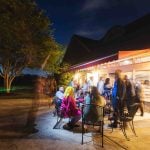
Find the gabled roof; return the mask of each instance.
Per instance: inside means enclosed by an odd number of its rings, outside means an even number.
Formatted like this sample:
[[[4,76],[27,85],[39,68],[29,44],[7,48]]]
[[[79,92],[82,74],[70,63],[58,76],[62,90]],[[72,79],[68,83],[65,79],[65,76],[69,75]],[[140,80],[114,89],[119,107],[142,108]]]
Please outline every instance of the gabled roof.
[[[150,48],[150,14],[148,14],[143,17],[135,21],[124,26],[116,26],[111,28],[105,35],[102,39],[98,40],[94,40],[77,35],[73,35],[69,44],[65,55],[63,61],[67,62],[73,65],[81,63],[103,57],[117,53],[118,51],[125,50],[125,51],[132,50],[138,50],[143,49]]]
[[[66,51],[63,61],[70,62],[68,63],[74,64],[82,62],[90,59],[95,52],[95,49],[98,43],[98,41],[94,40],[79,36],[80,35],[73,35]]]

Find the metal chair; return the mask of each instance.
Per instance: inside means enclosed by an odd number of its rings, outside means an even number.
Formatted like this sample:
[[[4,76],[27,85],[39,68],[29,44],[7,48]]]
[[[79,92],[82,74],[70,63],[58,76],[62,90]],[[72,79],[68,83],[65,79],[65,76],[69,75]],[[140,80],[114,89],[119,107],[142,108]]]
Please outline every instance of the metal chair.
[[[57,103],[57,101],[55,101],[55,111],[57,119],[57,121],[53,128],[54,129],[58,129],[59,127],[60,129],[59,124],[62,122],[63,118],[61,115],[61,111],[60,106],[61,108],[61,103]],[[58,99],[57,98],[57,100],[58,100]]]
[[[103,139],[104,133],[103,135],[104,131],[103,127],[104,123],[104,107],[98,106],[100,105],[90,104],[86,104],[82,105],[82,144],[84,143],[83,140],[84,135],[83,137],[84,133],[85,135],[84,126],[85,125],[99,126],[100,128],[100,132],[101,138],[102,148],[103,146]],[[88,109],[89,112],[92,112],[87,115],[86,116],[85,112]],[[94,118],[96,119],[93,119]]]
[[[56,115],[57,119],[56,123],[53,128],[54,129],[60,129],[61,124],[64,118],[61,113],[61,106],[60,104],[57,108],[56,106]],[[70,123],[70,119],[69,117],[69,121]]]
[[[123,134],[127,140],[130,140],[127,135],[126,131],[126,127],[128,123],[130,127],[135,136],[137,136],[135,130],[134,123],[133,119],[134,121],[134,117],[138,109],[140,104],[139,103],[135,103],[132,105],[130,105],[130,108],[128,113],[127,114],[123,112],[122,115],[119,115],[119,119],[118,124],[119,124],[121,129],[123,133]],[[112,127],[112,132],[113,130],[113,125]],[[114,119],[110,120],[110,121],[114,121],[112,120]]]
[[[128,122],[131,129],[135,136],[137,136],[135,130],[134,123],[133,119],[134,121],[134,117],[139,107],[139,103],[136,103],[130,106],[130,110],[128,114],[124,114],[119,118],[120,122],[121,129],[123,133],[127,140],[131,140],[127,137],[126,130],[126,125]]]

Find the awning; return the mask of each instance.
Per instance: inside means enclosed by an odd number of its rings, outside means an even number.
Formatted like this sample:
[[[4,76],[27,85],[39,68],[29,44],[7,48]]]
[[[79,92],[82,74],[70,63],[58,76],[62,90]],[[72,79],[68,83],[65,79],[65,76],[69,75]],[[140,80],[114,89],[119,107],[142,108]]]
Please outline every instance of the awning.
[[[111,61],[118,60],[118,53],[111,55],[101,58],[97,59],[87,62],[86,62],[79,64],[71,66],[69,70],[72,71],[86,68],[94,66],[100,64],[106,63]]]

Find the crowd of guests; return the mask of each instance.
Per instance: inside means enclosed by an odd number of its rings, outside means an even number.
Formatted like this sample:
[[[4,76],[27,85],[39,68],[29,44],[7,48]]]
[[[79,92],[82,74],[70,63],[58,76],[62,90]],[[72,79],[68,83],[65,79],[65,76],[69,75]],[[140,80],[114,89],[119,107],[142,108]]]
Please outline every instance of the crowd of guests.
[[[81,119],[81,109],[80,104],[95,104],[100,106],[104,106],[106,104],[105,99],[101,97],[97,89],[97,87],[93,86],[92,87],[90,92],[86,92],[84,96],[83,97],[83,93],[80,91],[81,92],[76,99],[75,96],[75,91],[73,87],[72,86],[69,86],[65,89],[64,94],[62,90],[61,91],[62,87],[59,88],[59,91],[57,91],[54,100],[56,110],[54,111],[60,112],[61,117],[65,118],[69,118],[69,122],[62,127],[65,129],[73,129],[76,125],[77,127],[76,123]],[[88,109],[84,111],[84,117],[85,115],[87,119],[88,118],[91,120],[96,121],[97,117],[100,114],[95,114],[95,112],[94,111],[90,111],[90,109]],[[59,101],[60,102],[61,100],[61,105],[60,105]],[[63,93],[63,97],[61,97],[62,95]],[[93,116],[91,117],[93,118],[89,118],[89,117]],[[95,115],[92,115],[93,113]],[[59,98],[60,97],[62,98]]]
[[[93,82],[93,78],[92,76],[88,82],[86,79],[82,87],[78,86],[80,85],[71,81],[67,88],[64,90],[63,86],[59,88],[55,95],[54,100],[56,111],[55,109],[54,116],[56,113],[60,113],[61,117],[65,118],[69,118],[69,122],[63,126],[65,130],[66,129],[73,129],[76,125],[76,124],[81,118],[81,107],[79,107],[83,104],[95,104],[100,106],[105,107],[109,104],[113,109],[113,118],[114,120],[112,125],[110,126],[117,127],[118,116],[122,114],[124,112],[122,111],[127,111],[127,114],[130,110],[130,106],[134,104],[135,103],[140,103],[141,116],[143,116],[144,112],[143,108],[143,104],[142,99],[143,101],[142,87],[139,81],[137,81],[134,83],[130,80],[129,80],[127,75],[122,76],[121,71],[122,70],[117,70],[116,69],[115,74],[114,84],[112,85],[109,78],[104,79],[102,76],[99,80],[96,87]],[[85,109],[84,112],[83,116],[94,122],[98,120],[97,116],[100,114],[95,114],[94,110],[90,109]]]

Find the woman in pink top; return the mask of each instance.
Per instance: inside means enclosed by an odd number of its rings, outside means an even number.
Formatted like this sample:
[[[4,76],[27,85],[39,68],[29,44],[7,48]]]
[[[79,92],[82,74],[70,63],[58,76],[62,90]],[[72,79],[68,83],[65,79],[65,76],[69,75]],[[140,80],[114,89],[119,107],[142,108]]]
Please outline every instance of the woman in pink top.
[[[65,129],[73,129],[77,121],[79,121],[81,117],[81,112],[76,105],[76,101],[74,97],[74,91],[73,87],[69,86],[68,86],[65,91],[64,96],[64,98],[61,105],[61,114],[63,118],[70,118],[69,124],[68,122],[67,124],[62,127]]]

